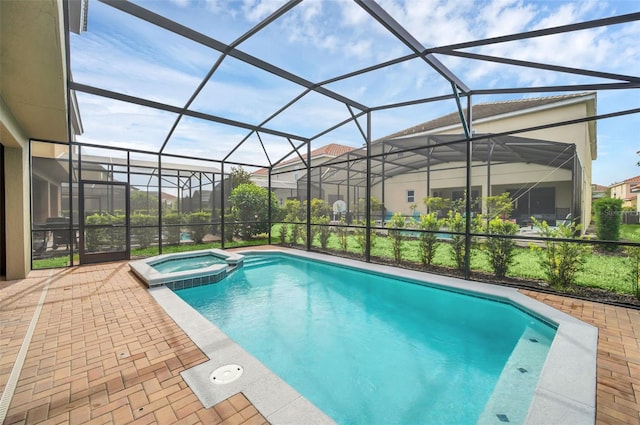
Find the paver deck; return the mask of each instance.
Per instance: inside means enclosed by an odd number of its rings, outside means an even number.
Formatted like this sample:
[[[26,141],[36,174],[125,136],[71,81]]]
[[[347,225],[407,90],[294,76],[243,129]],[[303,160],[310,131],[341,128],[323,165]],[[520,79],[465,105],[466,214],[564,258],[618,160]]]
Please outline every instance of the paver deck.
[[[0,389],[4,389],[45,285],[50,282],[14,392],[4,424],[42,423],[141,424],[157,423],[260,424],[268,422],[241,393],[206,410],[180,375],[181,371],[206,361],[206,357],[153,299],[144,287],[130,272],[126,262],[76,267],[72,269],[33,271],[27,279],[0,283]],[[528,295],[598,327],[597,424],[640,424],[640,311],[523,290]]]

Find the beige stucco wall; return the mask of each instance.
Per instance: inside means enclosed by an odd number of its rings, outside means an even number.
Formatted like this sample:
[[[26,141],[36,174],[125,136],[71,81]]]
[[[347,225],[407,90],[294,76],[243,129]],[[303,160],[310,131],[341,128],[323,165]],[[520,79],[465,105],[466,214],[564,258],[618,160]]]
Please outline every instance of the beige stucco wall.
[[[473,190],[479,190],[482,197],[498,195],[505,189],[524,185],[542,187],[556,187],[556,208],[569,208],[571,201],[571,171],[563,169],[551,170],[543,165],[516,163],[491,166],[491,193],[487,180],[488,166],[472,167],[472,175],[471,184]],[[447,164],[447,170],[437,170],[445,166],[432,168],[429,185],[431,194],[427,194],[427,172],[400,175],[385,180],[385,207],[390,211],[405,214],[411,214],[410,204],[406,199],[407,190],[414,190],[418,212],[427,212],[422,200],[436,191],[447,189],[463,190],[466,185],[465,163],[460,163]],[[372,187],[372,196],[382,200],[382,183]]]
[[[4,231],[6,239],[6,276],[7,280],[25,278],[30,270],[30,262],[31,240],[29,232],[30,226],[30,200],[28,140],[24,132],[12,114],[4,100],[0,96],[0,127],[2,131],[1,141],[4,146],[5,200],[5,227]]]
[[[498,133],[533,127],[587,117],[589,113],[586,100],[572,100],[536,110],[498,116],[473,122],[472,129],[475,133]],[[583,230],[589,225],[591,214],[592,149],[588,123],[580,123],[563,126],[530,131],[513,134],[518,136],[564,143],[575,144],[578,158],[583,168],[582,175],[575,176],[581,180],[582,194],[581,202]],[[513,166],[517,173],[512,174],[505,168],[501,177],[496,167],[491,168],[491,184],[503,184],[499,179],[512,177],[516,181],[532,183],[539,181],[545,174],[550,172],[551,168],[543,167],[546,172],[541,169],[530,168],[530,164],[517,163]],[[406,190],[410,187],[405,187],[398,181],[393,182],[389,179],[385,188],[385,205],[390,209],[407,213]],[[443,187],[465,187],[465,168],[460,168],[457,172],[442,176]],[[551,179],[544,177],[547,181],[571,181],[571,172],[566,170],[555,170]],[[436,131],[432,134],[462,134],[462,127],[458,125]],[[483,175],[475,168],[472,172],[472,186],[482,186]],[[421,187],[416,187],[416,203],[421,204],[421,200],[425,195],[426,183]],[[426,178],[414,175],[401,178],[421,179],[426,182]],[[436,179],[432,179],[431,188],[436,189],[438,184]],[[374,197],[382,196],[380,188],[376,188]],[[525,181],[520,178],[526,173],[532,173]],[[558,190],[555,195],[558,199]]]
[[[29,196],[30,192],[29,179],[29,165],[28,150],[23,148],[5,148],[5,160],[4,169],[6,178],[5,193],[5,214],[6,226],[5,231],[7,247],[6,258],[7,280],[25,278],[30,270],[30,252],[31,248],[30,227],[30,207]]]

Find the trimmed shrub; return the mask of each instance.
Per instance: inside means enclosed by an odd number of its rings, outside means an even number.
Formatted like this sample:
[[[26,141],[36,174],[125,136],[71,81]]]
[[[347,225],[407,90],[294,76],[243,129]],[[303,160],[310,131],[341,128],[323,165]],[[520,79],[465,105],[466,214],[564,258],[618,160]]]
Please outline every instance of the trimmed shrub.
[[[507,273],[509,268],[513,261],[516,243],[514,239],[495,236],[487,238],[485,247],[489,255],[490,260],[494,273],[498,277],[504,277]],[[517,234],[519,227],[515,223],[496,217],[489,222],[488,227],[488,233],[495,235],[508,235],[513,236]]]
[[[170,245],[178,245],[181,240],[181,233],[182,215],[178,213],[174,212],[167,212],[163,217],[163,232],[166,238],[166,243]]]
[[[153,243],[157,235],[158,227],[157,216],[147,214],[135,213],[130,216],[132,239],[136,239],[141,249],[142,248],[147,248]],[[138,227],[140,226],[153,226],[151,227]]]
[[[192,240],[196,243],[202,243],[203,238],[208,232],[210,226],[211,218],[211,213],[207,211],[200,211],[196,212],[193,212],[187,215],[185,220],[191,235]]]
[[[387,224],[388,232],[388,237],[390,237],[392,241],[393,251],[394,258],[396,262],[401,262],[402,240],[403,242],[402,229],[406,226],[405,217],[399,213],[394,213]]]
[[[438,246],[437,233],[429,233],[425,232],[420,234],[420,257],[423,265],[430,265],[435,255],[436,250]],[[419,229],[434,232],[439,231],[442,221],[437,218],[437,212],[434,211],[420,216],[420,220],[418,224]]]
[[[361,254],[364,255],[366,251],[366,236],[367,232],[366,225],[366,220],[361,220],[363,221],[357,222],[358,226],[354,230],[354,238],[360,249]],[[375,245],[377,234],[373,230],[370,234],[370,249],[372,249]],[[369,226],[373,226],[376,224],[372,221]]]
[[[596,230],[597,238],[601,240],[616,241],[620,240],[621,210],[622,212],[622,200],[613,198],[602,198],[595,202],[594,206],[596,214]],[[616,250],[618,245],[605,245],[602,249],[611,250]]]
[[[544,248],[539,247],[534,245],[530,245],[532,250],[538,253],[540,264],[545,274],[546,281],[552,286],[558,288],[563,288],[575,283],[575,277],[577,272],[581,270],[585,260],[584,255],[591,249],[585,244],[577,243],[566,241],[555,241],[551,238],[576,239],[581,239],[575,236],[580,230],[580,226],[575,224],[567,225],[561,224],[554,229],[549,226],[546,221],[539,222],[534,218],[532,218],[532,223],[540,229],[539,235],[551,239],[544,241]]]

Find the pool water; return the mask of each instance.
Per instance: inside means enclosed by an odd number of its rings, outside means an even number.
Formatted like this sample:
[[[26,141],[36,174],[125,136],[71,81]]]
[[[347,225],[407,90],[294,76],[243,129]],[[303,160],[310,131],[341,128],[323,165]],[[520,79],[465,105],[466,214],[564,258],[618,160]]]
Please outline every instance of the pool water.
[[[482,417],[498,424],[497,415],[509,413],[512,424],[523,421],[555,330],[549,325],[510,305],[383,276],[284,255],[246,255],[244,267],[216,284],[177,291],[177,294],[278,375],[337,422],[343,424],[476,424]],[[514,383],[503,383],[505,364],[510,369],[525,364],[527,378],[534,384],[526,387],[517,384],[517,391],[509,390]],[[515,353],[527,353],[534,345],[541,354],[520,360]],[[502,400],[491,399],[495,386],[502,388]],[[485,413],[485,405],[498,410]]]
[[[226,260],[211,254],[190,257],[169,259],[157,263],[151,264],[151,267],[162,273],[170,273],[205,268],[215,264],[226,264]]]

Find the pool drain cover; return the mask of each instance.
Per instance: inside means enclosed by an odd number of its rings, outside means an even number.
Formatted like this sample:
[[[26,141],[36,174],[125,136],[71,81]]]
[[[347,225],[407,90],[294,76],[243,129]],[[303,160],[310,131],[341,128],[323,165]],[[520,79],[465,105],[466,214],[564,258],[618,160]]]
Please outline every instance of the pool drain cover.
[[[229,364],[220,367],[215,370],[211,373],[210,378],[211,382],[215,384],[225,384],[230,383],[236,380],[241,376],[243,372],[243,368],[236,364]]]

